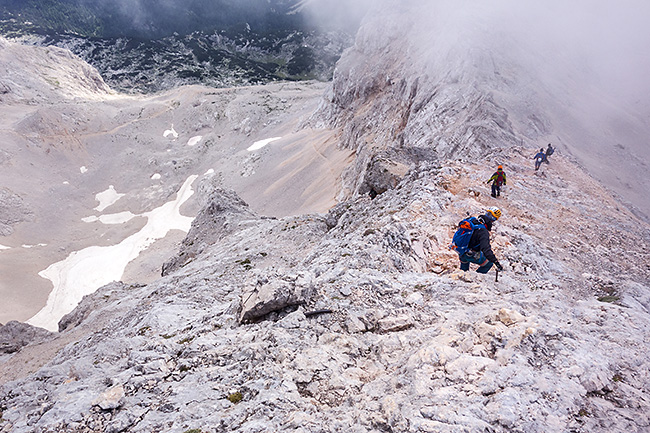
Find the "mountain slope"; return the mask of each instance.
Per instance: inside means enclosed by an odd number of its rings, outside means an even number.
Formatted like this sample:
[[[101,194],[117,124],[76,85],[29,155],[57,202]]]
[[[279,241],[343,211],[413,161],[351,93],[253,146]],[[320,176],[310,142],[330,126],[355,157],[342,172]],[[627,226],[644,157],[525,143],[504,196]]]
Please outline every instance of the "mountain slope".
[[[414,19],[402,9],[368,18],[354,48],[347,52],[319,109],[309,104],[303,113],[312,125],[328,124],[355,156],[342,180],[341,202],[325,212],[266,219],[228,190],[206,183],[198,192],[202,206],[176,258],[166,264],[164,277],[148,284],[112,283],[89,295],[59,323],[60,333],[39,335],[16,353],[2,355],[0,403],[4,430],[13,431],[163,431],[436,432],[642,432],[650,429],[650,367],[647,356],[650,332],[649,250],[650,227],[577,162],[555,121],[562,116],[546,106],[529,102],[537,87],[525,85],[521,65],[512,62],[509,75],[498,58],[470,49],[450,58],[444,42],[427,61],[429,75],[421,73],[419,52],[404,37],[402,22]],[[458,271],[458,257],[446,248],[460,219],[496,205],[504,211],[491,236],[496,255],[506,268],[498,277]],[[532,156],[551,129],[563,145],[537,173],[532,168]],[[508,183],[500,199],[491,199],[486,181],[498,163],[508,172]],[[13,343],[25,332],[14,325],[1,328],[0,336]]]
[[[276,431],[387,431],[548,431],[549,425],[558,430],[591,431],[641,431],[648,426],[648,361],[645,356],[650,320],[646,269],[628,266],[630,255],[647,264],[647,243],[630,242],[647,236],[649,229],[624,210],[616,211],[615,202],[600,186],[560,155],[544,170],[546,177],[534,175],[524,155],[510,169],[510,184],[500,201],[488,197],[488,188],[476,184],[491,173],[471,179],[475,167],[453,164],[414,171],[396,187],[372,200],[362,198],[336,207],[326,218],[318,215],[269,220],[247,214],[229,195],[216,191],[203,212],[212,212],[213,228],[196,222],[189,237],[211,233],[226,219],[230,228],[184,266],[149,286],[112,284],[87,297],[73,314],[61,321],[62,332],[49,342],[26,347],[3,364],[3,377],[12,378],[53,347],[67,346],[41,371],[4,388],[4,421],[18,432],[35,428],[55,430],[91,427],[101,431],[185,431],[189,429],[251,431],[261,424]],[[492,245],[507,269],[495,283],[493,275],[456,272],[457,258],[446,249],[456,221],[469,211],[500,204],[505,213],[496,226]],[[243,306],[262,313],[273,299],[275,311],[263,321],[239,324]],[[531,192],[555,175],[554,188]],[[619,228],[604,234],[595,228],[605,223]],[[598,215],[575,211],[581,206],[598,208]],[[243,400],[235,404],[227,398],[241,392]],[[325,309],[333,312],[309,317],[309,312]],[[627,256],[617,255],[616,246],[626,246]],[[611,250],[594,249],[594,239]],[[567,206],[546,207],[545,200]],[[35,395],[44,403],[33,407]],[[597,201],[590,192],[603,193]]]
[[[303,81],[311,79],[328,80],[343,49],[350,44],[366,1],[362,1],[352,8],[346,7],[342,17],[333,12],[342,7],[331,3],[257,0],[236,1],[226,0],[160,1],[154,0],[89,2],[85,0],[47,0],[49,1],[7,2],[0,6],[0,34],[15,41],[43,46],[56,46],[70,50],[98,69],[111,88],[130,93],[151,93],[184,85],[199,84],[217,87],[227,87],[260,84],[283,80]]]
[[[5,92],[1,95],[0,114],[5,121],[1,128],[5,139],[0,153],[1,231],[0,289],[5,300],[0,311],[0,322],[29,319],[44,306],[54,283],[38,275],[51,265],[79,255],[78,251],[101,247],[105,253],[143,230],[154,219],[150,212],[173,200],[188,177],[200,176],[191,188],[197,190],[204,184],[233,188],[250,202],[252,208],[272,217],[324,210],[335,203],[338,176],[350,153],[337,150],[330,131],[296,128],[317,104],[325,83],[281,83],[276,86],[229,89],[187,87],[149,97],[133,97],[111,91],[93,68],[63,49],[28,47],[6,42],[0,53],[0,67],[6,72],[0,79]],[[107,273],[105,282],[76,284],[72,292],[87,293],[112,280],[151,281],[160,275],[160,265],[172,255],[185,233],[173,229],[167,238],[157,241],[122,273]],[[181,206],[179,215],[193,217],[201,206],[194,196]],[[79,279],[98,280],[111,265],[80,272]],[[255,142],[271,138],[280,138],[256,151],[248,150]],[[116,256],[129,257],[133,248]],[[114,201],[99,199],[112,193]],[[73,287],[72,279],[60,278]],[[54,330],[59,315],[50,327]]]

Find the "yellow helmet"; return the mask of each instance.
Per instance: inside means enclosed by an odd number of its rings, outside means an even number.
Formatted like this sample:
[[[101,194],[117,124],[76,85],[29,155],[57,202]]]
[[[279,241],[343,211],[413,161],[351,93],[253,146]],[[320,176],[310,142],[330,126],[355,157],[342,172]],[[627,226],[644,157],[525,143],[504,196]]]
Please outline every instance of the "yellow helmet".
[[[502,213],[500,209],[497,207],[491,207],[487,209],[486,212],[487,213],[491,215],[497,220],[499,219]]]

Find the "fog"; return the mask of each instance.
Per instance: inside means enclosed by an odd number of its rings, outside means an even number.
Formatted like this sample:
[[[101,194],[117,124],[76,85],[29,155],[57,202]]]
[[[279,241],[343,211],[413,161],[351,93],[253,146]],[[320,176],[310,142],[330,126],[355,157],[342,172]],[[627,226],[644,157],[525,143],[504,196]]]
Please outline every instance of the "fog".
[[[340,29],[348,31],[356,29],[363,18],[371,7],[377,4],[377,0],[307,0],[300,3],[310,24],[321,28],[330,29]]]
[[[625,0],[618,2],[606,0],[574,0],[570,1],[552,0],[539,1],[525,0],[495,0],[488,2],[477,0],[438,1],[407,0],[398,2],[386,1],[392,8],[407,8],[413,16],[414,25],[409,31],[411,40],[426,52],[437,55],[469,47],[506,51],[500,53],[530,68],[538,68],[539,76],[550,79],[576,73],[585,84],[599,87],[628,101],[644,101],[646,108],[650,90],[650,81],[647,76],[650,66],[650,2],[643,0]],[[433,44],[436,50],[428,50]]]

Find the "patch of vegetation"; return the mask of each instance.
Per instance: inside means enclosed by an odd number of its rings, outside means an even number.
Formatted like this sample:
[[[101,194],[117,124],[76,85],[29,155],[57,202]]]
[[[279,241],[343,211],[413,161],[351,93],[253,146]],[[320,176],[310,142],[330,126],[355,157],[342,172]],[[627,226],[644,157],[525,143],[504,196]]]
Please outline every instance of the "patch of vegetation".
[[[607,296],[602,296],[596,299],[600,302],[609,303],[614,303],[619,301],[621,299],[617,296],[613,295],[605,295]]]
[[[228,395],[227,399],[231,402],[231,403],[236,404],[242,401],[243,397],[242,393],[240,392],[235,392]]]
[[[368,228],[363,234],[364,237],[372,234],[376,233],[376,230],[373,228]]]
[[[249,258],[245,258],[247,259],[237,260],[234,262],[242,266],[246,270],[251,270],[253,267]]]
[[[623,379],[622,375],[618,374],[616,374],[612,377],[612,381],[617,382],[622,382],[623,380]]]
[[[579,410],[577,415],[580,417],[584,417],[589,416],[589,412],[585,409],[583,408]]]
[[[193,341],[195,337],[193,336],[188,336],[176,342],[179,344],[187,344]]]
[[[183,433],[202,433],[202,430],[200,429],[190,429],[188,430],[187,430]]]
[[[182,365],[179,367],[179,371],[182,372],[186,372],[190,370],[192,368],[186,365]]]
[[[150,326],[144,326],[139,329],[136,334],[140,336],[143,336],[151,329]]]
[[[176,336],[176,334],[162,334],[161,337],[165,339],[170,339]]]

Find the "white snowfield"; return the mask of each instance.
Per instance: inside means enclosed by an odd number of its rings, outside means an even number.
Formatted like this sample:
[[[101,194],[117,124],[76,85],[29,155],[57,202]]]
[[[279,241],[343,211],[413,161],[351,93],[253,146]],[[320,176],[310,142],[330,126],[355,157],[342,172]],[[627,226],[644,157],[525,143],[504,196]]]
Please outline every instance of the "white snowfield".
[[[189,231],[193,218],[180,215],[179,208],[195,193],[191,186],[198,175],[191,175],[179,190],[176,199],[142,215],[148,218],[147,224],[137,233],[125,239],[117,245],[105,247],[93,246],[71,253],[65,260],[52,264],[38,275],[52,281],[54,287],[48,298],[46,306],[26,322],[53,331],[58,331],[58,322],[66,314],[73,310],[85,295],[92,293],[100,287],[113,281],[120,280],[128,263],[134,259],[157,240],[165,237],[170,230]]]
[[[83,223],[84,222],[90,223],[99,221],[100,222],[107,225],[114,224],[122,224],[127,222],[139,215],[134,214],[128,211],[118,213],[102,215],[98,217],[96,216],[91,216],[82,218]]]
[[[281,139],[283,137],[272,137],[274,138],[270,138],[254,142],[255,143],[248,148],[246,149],[249,151],[253,151],[258,150],[273,142]]]
[[[7,246],[2,245],[0,245],[0,250],[4,250],[12,248]]]

